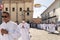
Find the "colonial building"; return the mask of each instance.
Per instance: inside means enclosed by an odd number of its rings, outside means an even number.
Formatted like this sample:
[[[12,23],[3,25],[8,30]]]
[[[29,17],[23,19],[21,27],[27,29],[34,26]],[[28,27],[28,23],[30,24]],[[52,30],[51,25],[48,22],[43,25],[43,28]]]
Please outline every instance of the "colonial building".
[[[4,7],[2,11],[6,11],[10,13],[11,15],[11,19],[12,21],[16,21],[21,22],[24,18],[26,22],[27,21],[31,22],[33,17],[33,4],[34,0],[3,0],[2,3]]]
[[[55,1],[51,6],[46,9],[48,10],[44,10],[46,11],[41,14],[43,24],[44,23],[48,23],[55,22],[55,24],[58,20],[59,19],[57,15],[56,16],[57,12],[57,9],[60,8],[60,0],[55,0]],[[58,15],[59,15],[59,14],[58,13]]]

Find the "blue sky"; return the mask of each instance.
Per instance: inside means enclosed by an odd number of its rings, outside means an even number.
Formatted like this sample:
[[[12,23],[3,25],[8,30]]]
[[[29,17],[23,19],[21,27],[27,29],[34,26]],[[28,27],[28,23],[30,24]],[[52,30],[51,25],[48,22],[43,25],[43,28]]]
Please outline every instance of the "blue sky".
[[[37,8],[33,6],[34,13],[33,14],[33,18],[41,17],[40,14],[44,12],[55,0],[34,0],[34,4],[40,4],[42,6]]]

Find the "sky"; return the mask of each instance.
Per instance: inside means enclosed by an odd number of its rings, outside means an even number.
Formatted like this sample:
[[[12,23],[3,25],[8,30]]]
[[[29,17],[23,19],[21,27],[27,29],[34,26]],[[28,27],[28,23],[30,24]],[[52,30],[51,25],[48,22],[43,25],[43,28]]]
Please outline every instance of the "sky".
[[[34,0],[34,6],[36,4],[40,4],[41,6],[37,8],[33,6],[33,10],[34,10],[33,14],[33,18],[35,18],[40,17],[41,19],[41,15],[52,3],[56,0]]]

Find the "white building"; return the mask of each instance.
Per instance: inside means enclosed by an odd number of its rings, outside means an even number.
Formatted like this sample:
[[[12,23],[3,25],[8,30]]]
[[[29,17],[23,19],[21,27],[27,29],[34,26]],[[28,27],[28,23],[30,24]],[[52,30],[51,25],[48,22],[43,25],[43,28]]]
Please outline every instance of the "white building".
[[[43,23],[50,23],[50,22],[55,22],[56,23],[57,21],[60,20],[60,19],[59,19],[60,17],[57,16],[60,16],[60,14],[59,14],[60,12],[58,10],[60,10],[59,6],[60,7],[60,0],[55,0],[55,2],[47,10],[45,10],[46,11],[41,14],[42,20]],[[58,15],[57,15],[58,12]],[[58,8],[59,8],[59,9]]]

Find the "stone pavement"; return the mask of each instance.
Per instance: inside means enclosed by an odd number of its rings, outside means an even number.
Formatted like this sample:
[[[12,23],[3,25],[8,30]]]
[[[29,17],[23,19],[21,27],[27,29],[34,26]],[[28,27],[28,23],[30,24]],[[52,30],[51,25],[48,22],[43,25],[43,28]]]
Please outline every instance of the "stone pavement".
[[[52,34],[48,34],[48,32],[46,31],[37,29],[31,28],[30,30],[31,36],[32,34],[31,40],[60,40],[60,35]]]

